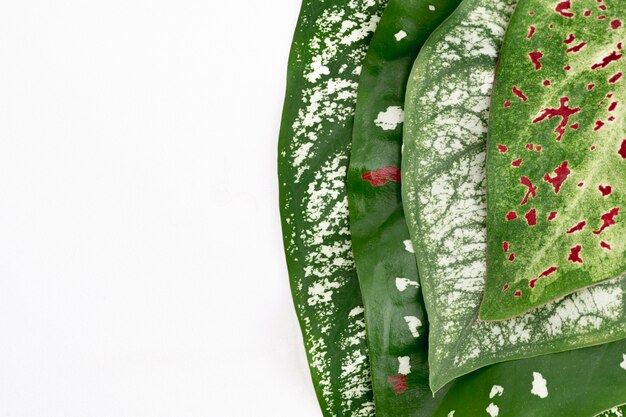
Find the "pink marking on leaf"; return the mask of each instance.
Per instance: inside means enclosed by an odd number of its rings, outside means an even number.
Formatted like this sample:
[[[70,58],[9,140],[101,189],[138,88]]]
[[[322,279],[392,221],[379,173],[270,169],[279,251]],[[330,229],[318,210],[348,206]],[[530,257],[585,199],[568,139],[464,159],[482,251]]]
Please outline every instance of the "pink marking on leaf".
[[[617,108],[618,102],[619,101],[615,101],[613,102],[609,105],[608,110],[610,112],[614,111]]]
[[[527,224],[531,227],[536,225],[537,223],[537,212],[535,208],[532,208],[531,210],[526,213],[524,217],[525,217]]]
[[[572,67],[569,65],[567,65],[562,68],[566,71],[570,71]]]
[[[599,185],[598,189],[604,198],[612,194],[612,186],[608,185],[607,186]]]
[[[532,143],[526,145],[526,149],[530,150],[531,151],[535,150],[534,149],[534,144],[530,144]]]
[[[568,44],[569,44],[573,43],[575,39],[575,35],[572,33],[570,33],[566,39],[564,39],[563,43]]]
[[[593,231],[594,234],[599,235],[605,230],[610,227],[616,224],[615,218],[619,215],[620,210],[617,206],[608,212],[602,215],[601,219],[603,223],[600,228],[600,229]]]
[[[506,254],[509,250],[509,242],[505,241],[503,243],[503,250]]]
[[[602,58],[602,60],[600,63],[596,63],[591,66],[591,70],[595,70],[599,68],[605,68],[613,62],[614,62],[622,58],[623,55],[619,53],[616,51],[612,51],[610,54]]]
[[[540,70],[542,66],[541,62],[539,61],[544,55],[542,52],[538,51],[533,51],[528,54],[529,57],[531,61],[534,65],[536,70]]]
[[[584,16],[587,17],[591,16],[592,12],[590,9],[588,9],[584,11]]]
[[[527,39],[531,39],[535,33],[536,29],[536,27],[532,25],[529,26],[529,31],[527,37]]]
[[[523,175],[520,179],[520,183],[524,186],[527,187],[527,191],[520,205],[524,206],[528,202],[530,197],[534,198],[536,197],[537,189],[538,187],[533,185],[532,181],[527,177]]]
[[[407,376],[405,375],[396,375],[388,378],[388,382],[392,383],[394,392],[397,395],[404,393],[407,389],[408,388],[407,383]]]
[[[595,84],[593,83],[591,83],[587,85],[587,90],[592,91],[595,86]]]
[[[563,184],[571,173],[571,171],[568,167],[568,161],[564,161],[561,165],[554,170],[554,176],[550,176],[548,172],[543,176],[544,181],[550,183],[553,187],[555,194],[558,194]]]
[[[520,167],[524,159],[520,158],[513,161],[512,161],[511,165],[514,167]]]
[[[511,107],[512,104],[510,100],[508,100],[504,102],[504,108],[508,108]]]
[[[502,289],[502,292],[506,292],[509,288],[509,284],[507,283],[505,283]]]
[[[579,182],[577,185],[577,187],[582,188],[584,186],[584,182]]]
[[[619,19],[615,19],[610,22],[611,29],[615,30],[621,27],[622,25],[622,21]]]
[[[598,15],[598,20],[602,20],[606,19],[606,16],[604,15],[600,15],[599,17]]]
[[[371,185],[376,187],[385,185],[389,182],[400,182],[401,178],[401,174],[400,169],[395,167],[389,166],[377,170],[363,173],[361,177],[363,181],[369,181]]]
[[[571,129],[576,130],[579,128],[579,124],[577,123],[575,123],[571,125],[570,126]]]
[[[503,154],[507,152],[508,151],[508,147],[504,146],[506,145],[498,144],[498,151]]]
[[[623,74],[622,72],[619,72],[615,74],[608,79],[608,83],[612,84],[617,82],[618,81],[622,78]]]
[[[512,262],[515,260],[515,253],[511,253],[508,258],[509,261]]]
[[[600,244],[601,247],[610,251],[612,248],[610,244],[604,241],[601,241]]]
[[[518,216],[516,212],[515,211],[511,211],[507,213],[505,217],[506,221],[511,221],[517,219]]]
[[[557,108],[545,108],[540,113],[531,123],[538,123],[546,119],[550,120],[555,117],[561,117],[561,122],[554,130],[557,134],[557,141],[561,140],[565,132],[565,128],[569,122],[570,117],[580,111],[580,107],[572,108],[568,107],[569,97],[560,97],[560,106]]]
[[[581,221],[574,226],[569,229],[566,233],[567,234],[572,234],[583,230],[587,224],[585,220]]]
[[[543,81],[543,85],[546,86],[546,87],[551,85],[551,81],[547,79]]]
[[[586,45],[586,42],[582,42],[566,50],[566,53],[576,53],[583,49]]]
[[[547,218],[548,221],[552,221],[553,220],[557,217],[558,213],[559,212],[553,211],[551,212],[550,212]]]
[[[562,16],[567,18],[571,18],[574,17],[574,13],[571,12],[571,0],[564,0],[557,4],[555,8],[555,11]]]
[[[514,294],[515,297],[521,297],[522,295],[522,291],[520,290],[516,290]]]
[[[526,102],[528,99],[520,89],[519,89],[515,86],[512,87],[512,92],[519,98],[523,101]]]
[[[530,288],[534,288],[536,284],[537,281],[541,279],[549,276],[558,270],[559,269],[555,266],[551,266],[551,267],[542,272],[538,277],[531,280],[530,279],[529,286]]]
[[[570,261],[574,263],[583,263],[583,259],[580,257],[580,253],[582,249],[582,245],[576,245],[570,249],[570,253],[568,257],[568,261]]]
[[[537,145],[536,147],[536,151],[539,152],[541,152],[542,148],[542,147],[541,145]]]

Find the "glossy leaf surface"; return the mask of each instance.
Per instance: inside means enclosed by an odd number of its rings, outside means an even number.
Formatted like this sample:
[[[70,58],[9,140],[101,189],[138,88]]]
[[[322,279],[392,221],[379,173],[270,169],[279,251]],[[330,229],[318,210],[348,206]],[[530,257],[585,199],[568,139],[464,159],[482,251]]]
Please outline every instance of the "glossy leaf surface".
[[[413,69],[407,92],[403,164],[403,200],[416,256],[430,324],[429,346],[430,384],[434,392],[457,377],[489,364],[515,359],[527,358],[622,339],[626,334],[624,281],[614,281],[581,291],[514,319],[496,323],[476,321],[485,286],[486,252],[486,172],[485,162],[487,121],[492,83],[505,28],[515,5],[515,1],[466,0],[446,23],[437,30],[422,49]]]
[[[395,416],[429,415],[434,403],[426,383],[428,370],[426,347],[427,340],[426,319],[418,281],[417,269],[404,216],[400,195],[400,171],[403,110],[406,86],[411,68],[419,50],[430,34],[456,7],[461,0],[440,0],[434,8],[430,0],[390,0],[370,45],[362,70],[359,85],[348,182],[348,191],[353,251],[363,297],[377,416]]]
[[[626,71],[626,59],[622,59],[626,30],[622,22],[626,17],[624,2],[617,0],[544,1],[521,0],[504,45],[495,84],[488,151],[488,265],[487,286],[479,317],[485,320],[506,319],[582,288],[617,277],[626,271],[626,134],[624,127],[626,84],[621,75]]]
[[[280,204],[285,248],[294,302],[302,330],[313,380],[323,413],[327,416],[373,416],[374,412],[362,303],[351,250],[346,187],[346,178],[359,71],[370,39],[384,8],[384,0],[304,0],[290,56],[287,91],[279,143]]]

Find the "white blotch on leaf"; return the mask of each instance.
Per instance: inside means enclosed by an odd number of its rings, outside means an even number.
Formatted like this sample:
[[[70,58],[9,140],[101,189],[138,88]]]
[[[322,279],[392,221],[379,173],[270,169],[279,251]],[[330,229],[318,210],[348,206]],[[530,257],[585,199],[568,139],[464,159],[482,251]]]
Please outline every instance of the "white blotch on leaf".
[[[547,381],[541,374],[537,372],[533,372],[533,377],[531,393],[543,399],[548,397]]]
[[[625,371],[626,369],[626,354],[623,355],[623,360],[621,364],[620,363],[620,367],[624,369]]]
[[[405,240],[404,242],[405,250],[410,253],[415,253],[414,250],[413,245],[411,240]]]
[[[494,385],[491,390],[489,396],[490,399],[493,399],[496,395],[500,396],[503,394],[504,390],[504,388],[503,387],[498,385]]]
[[[486,409],[487,413],[492,417],[497,417],[499,414],[499,407],[493,403],[490,403],[488,407]]]
[[[399,41],[407,37],[407,33],[403,30],[399,30],[394,36],[397,41]]]
[[[403,375],[407,375],[411,373],[410,358],[409,356],[405,356],[401,357],[398,357],[399,366],[398,371],[399,374]]]
[[[380,112],[375,120],[375,124],[379,127],[384,130],[393,130],[397,128],[404,120],[404,112],[402,108],[398,106],[389,106],[384,112]]]
[[[404,292],[408,287],[409,286],[414,286],[415,288],[419,288],[419,283],[416,281],[411,280],[406,278],[397,277],[395,280],[395,284],[397,289],[401,292]]]
[[[412,335],[416,338],[419,337],[419,333],[418,329],[422,324],[422,323],[417,317],[413,316],[405,316],[404,319],[406,322]]]

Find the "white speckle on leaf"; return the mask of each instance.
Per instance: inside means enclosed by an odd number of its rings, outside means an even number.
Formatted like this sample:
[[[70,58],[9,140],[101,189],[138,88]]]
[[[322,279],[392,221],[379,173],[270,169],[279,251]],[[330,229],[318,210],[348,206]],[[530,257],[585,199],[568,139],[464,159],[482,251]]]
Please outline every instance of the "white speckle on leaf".
[[[401,357],[398,357],[399,366],[398,371],[399,374],[403,375],[407,375],[411,373],[410,358],[409,356],[405,356]]]
[[[428,7],[430,11],[435,11],[436,9],[437,8],[433,5],[431,3]]]
[[[455,413],[455,410],[453,410],[449,412],[447,417],[454,417]]]
[[[490,403],[488,407],[486,409],[487,413],[492,417],[497,417],[499,414],[499,407],[493,403]]]
[[[416,338],[419,337],[419,333],[418,329],[422,324],[422,323],[417,317],[413,316],[405,316],[404,319],[406,322],[412,335]]]
[[[401,41],[403,39],[407,37],[407,33],[403,30],[399,30],[394,36],[397,41]]]
[[[620,367],[624,369],[625,371],[626,369],[626,354],[623,355],[623,360],[620,365]]]
[[[402,107],[396,106],[390,106],[383,112],[379,113],[375,122],[376,125],[384,130],[393,130],[397,128],[404,120],[404,112]]]
[[[408,287],[409,286],[414,286],[415,288],[419,288],[419,284],[417,281],[409,280],[411,279],[397,277],[395,280],[395,284],[397,289],[401,292],[404,292]]]
[[[548,396],[547,382],[545,378],[541,374],[537,372],[533,372],[533,377],[531,393],[543,399],[547,398]]]
[[[494,385],[491,390],[489,396],[490,399],[493,399],[496,395],[500,396],[503,394],[504,390],[504,388],[503,387],[498,385]]]
[[[405,250],[410,253],[415,253],[414,250],[413,245],[411,240],[405,240],[404,242]]]

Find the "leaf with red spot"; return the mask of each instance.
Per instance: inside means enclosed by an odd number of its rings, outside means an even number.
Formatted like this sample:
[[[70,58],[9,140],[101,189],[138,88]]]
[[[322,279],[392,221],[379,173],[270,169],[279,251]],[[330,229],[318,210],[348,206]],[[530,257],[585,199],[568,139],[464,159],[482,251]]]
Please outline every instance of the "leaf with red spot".
[[[580,289],[617,277],[626,272],[626,139],[623,101],[626,101],[626,84],[621,77],[626,68],[623,45],[626,29],[622,23],[626,18],[626,9],[616,0],[547,0],[540,4],[531,0],[521,0],[508,31],[501,54],[493,94],[494,104],[512,100],[516,105],[509,107],[493,106],[491,113],[487,163],[488,201],[488,253],[487,284],[479,316],[483,320],[501,320],[508,319]],[[516,249],[515,263],[501,257],[501,245],[504,240]],[[524,290],[517,299],[502,290],[504,284]],[[522,164],[517,162],[529,145],[542,148],[542,153],[525,152]],[[556,267],[553,273],[536,280],[545,270]],[[537,34],[528,38],[528,27],[534,27]],[[503,146],[509,151],[506,156],[497,151]],[[519,191],[519,182],[527,188],[524,194]],[[511,211],[520,214],[516,219],[510,216]],[[525,101],[518,100],[522,91]]]

